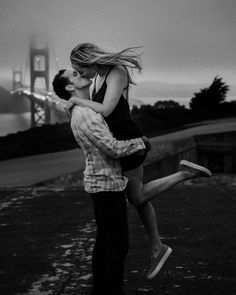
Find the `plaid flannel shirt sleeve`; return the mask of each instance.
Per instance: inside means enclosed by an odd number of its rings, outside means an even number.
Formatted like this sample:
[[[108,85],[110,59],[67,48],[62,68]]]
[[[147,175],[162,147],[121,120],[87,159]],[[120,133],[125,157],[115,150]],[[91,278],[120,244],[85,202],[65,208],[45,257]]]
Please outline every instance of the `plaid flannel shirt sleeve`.
[[[84,108],[82,114],[83,117],[81,121],[83,122],[80,127],[89,139],[95,144],[97,148],[108,156],[112,158],[119,158],[124,157],[139,151],[147,148],[141,138],[137,138],[133,139],[120,141],[114,138],[109,128],[101,114],[99,114],[88,108]]]

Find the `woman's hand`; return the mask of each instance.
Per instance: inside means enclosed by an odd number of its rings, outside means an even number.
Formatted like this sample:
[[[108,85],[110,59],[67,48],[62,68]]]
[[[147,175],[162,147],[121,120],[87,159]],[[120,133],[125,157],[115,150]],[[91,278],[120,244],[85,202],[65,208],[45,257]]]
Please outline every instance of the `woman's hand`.
[[[70,117],[70,113],[71,109],[74,105],[74,104],[71,100],[71,99],[65,103],[64,108],[65,113]]]
[[[72,99],[71,99],[67,101],[66,107],[67,109],[71,109],[74,105],[75,104]]]

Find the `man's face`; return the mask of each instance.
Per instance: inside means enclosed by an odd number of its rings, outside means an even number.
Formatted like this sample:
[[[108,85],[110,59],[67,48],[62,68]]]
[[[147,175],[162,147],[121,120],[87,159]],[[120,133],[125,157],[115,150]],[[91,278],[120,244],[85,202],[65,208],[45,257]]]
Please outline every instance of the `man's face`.
[[[73,70],[66,70],[63,75],[64,77],[68,78],[70,82],[75,88],[80,89],[87,87],[89,87],[92,83],[93,82],[89,79],[81,76],[77,71]]]
[[[97,72],[97,70],[95,66],[85,67],[77,65],[72,67],[82,76],[80,77],[89,78],[94,78]]]

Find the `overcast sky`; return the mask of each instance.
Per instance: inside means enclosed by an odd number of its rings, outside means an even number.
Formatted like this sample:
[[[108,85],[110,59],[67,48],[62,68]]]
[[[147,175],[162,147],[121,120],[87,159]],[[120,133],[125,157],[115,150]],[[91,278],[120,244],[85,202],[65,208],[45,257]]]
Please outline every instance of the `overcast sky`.
[[[142,46],[142,62],[144,69],[142,75],[137,79],[142,80],[157,80],[172,83],[209,83],[215,75],[220,75],[228,84],[236,85],[236,0],[87,0],[0,0],[0,86],[4,86],[4,80],[11,78],[13,67],[21,67],[25,70],[27,64],[28,46],[30,32],[35,31],[45,32],[49,36],[51,51],[51,61],[54,65],[50,73],[54,76],[56,69],[55,57],[59,58],[58,63],[59,68],[70,66],[69,57],[70,51],[77,43],[90,41],[110,50],[118,50],[131,46]]]

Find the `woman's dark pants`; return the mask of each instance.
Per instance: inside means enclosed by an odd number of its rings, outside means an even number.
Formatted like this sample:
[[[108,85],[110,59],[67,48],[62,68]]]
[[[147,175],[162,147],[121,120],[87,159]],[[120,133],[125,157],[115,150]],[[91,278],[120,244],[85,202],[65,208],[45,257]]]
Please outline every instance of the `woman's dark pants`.
[[[121,192],[101,192],[94,194],[90,194],[92,198],[94,206],[94,211],[97,227],[97,232],[96,241],[93,252],[92,266],[93,276],[93,290],[92,295],[120,295],[124,294],[123,289],[124,265],[125,259],[128,252],[129,242],[129,238],[127,216],[127,205],[125,191]]]

